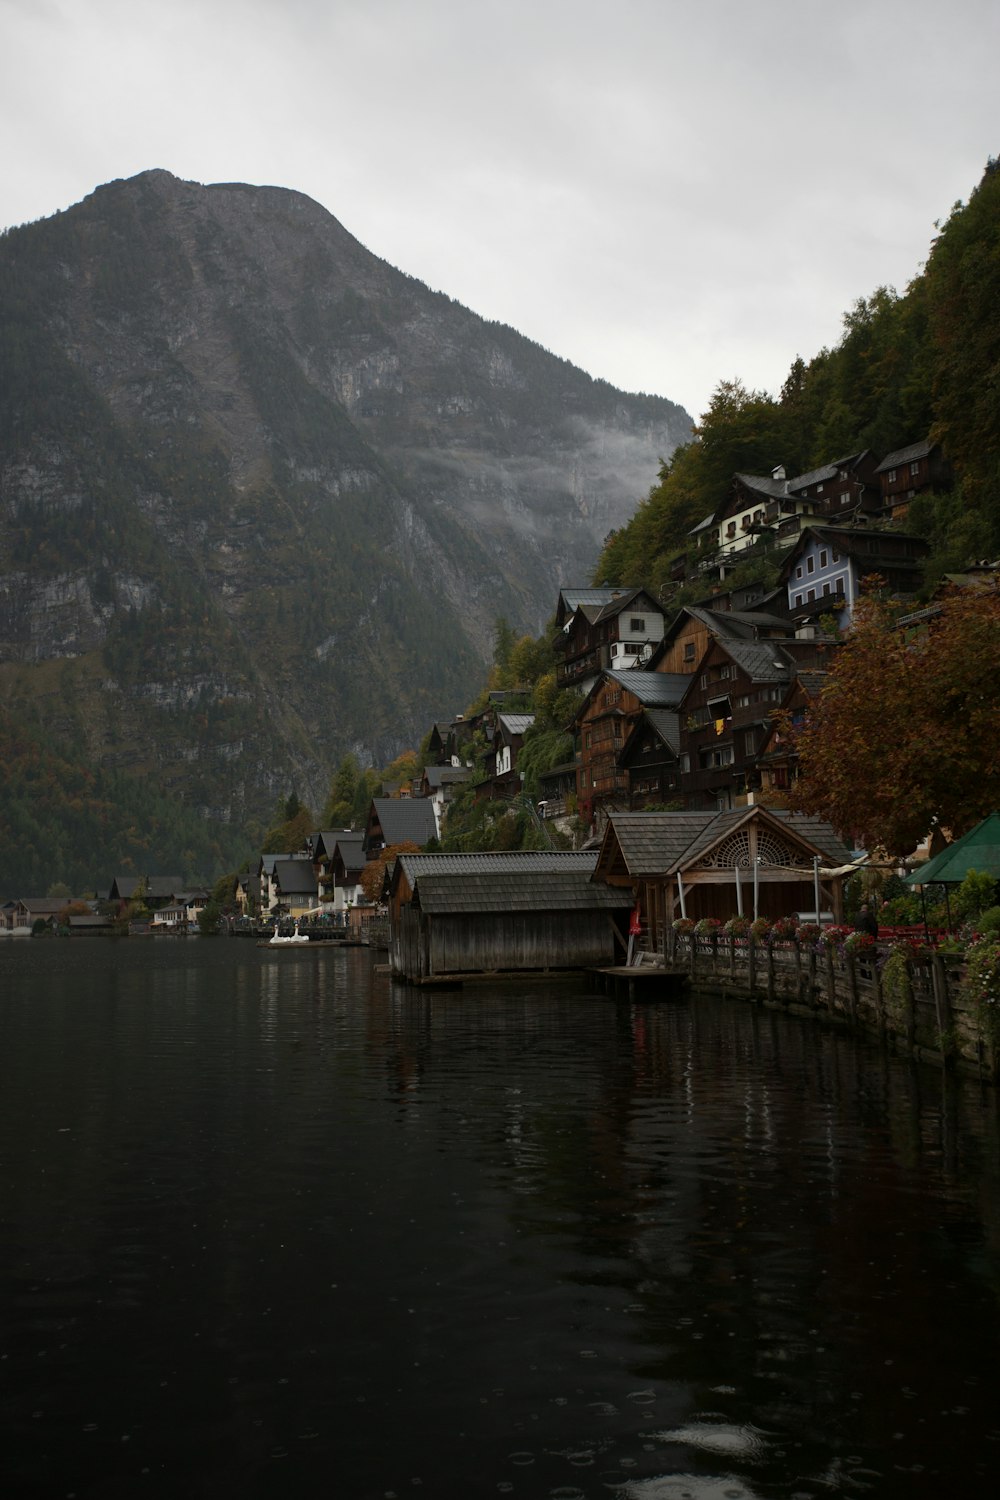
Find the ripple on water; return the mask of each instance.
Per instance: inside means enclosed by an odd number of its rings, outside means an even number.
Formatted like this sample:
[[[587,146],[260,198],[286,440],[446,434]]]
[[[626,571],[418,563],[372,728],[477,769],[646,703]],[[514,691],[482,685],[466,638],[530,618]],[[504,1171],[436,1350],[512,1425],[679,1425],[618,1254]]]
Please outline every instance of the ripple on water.
[[[742,1482],[726,1475],[719,1476],[684,1474],[671,1474],[640,1480],[630,1480],[620,1492],[619,1500],[760,1500],[759,1494]]]
[[[656,1439],[665,1443],[680,1444],[703,1451],[752,1462],[760,1462],[767,1456],[768,1441],[761,1431],[750,1425],[736,1425],[723,1422],[700,1421],[691,1423],[683,1427],[655,1433]]]

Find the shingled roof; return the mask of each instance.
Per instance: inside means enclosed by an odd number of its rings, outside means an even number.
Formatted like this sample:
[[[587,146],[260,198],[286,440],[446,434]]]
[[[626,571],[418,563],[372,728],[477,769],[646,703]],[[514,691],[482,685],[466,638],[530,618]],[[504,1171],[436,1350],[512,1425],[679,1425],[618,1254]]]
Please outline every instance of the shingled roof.
[[[750,818],[777,819],[794,835],[812,848],[833,868],[851,863],[851,853],[828,824],[817,818],[773,809],[743,807],[722,812],[696,811],[653,813],[612,814],[604,834],[598,864],[604,863],[613,843],[617,845],[629,877],[636,878],[662,876],[690,868],[711,848]]]
[[[411,842],[421,845],[426,844],[437,832],[433,807],[429,798],[374,798],[372,804],[385,844],[390,845]]]
[[[595,884],[590,880],[597,861],[597,850],[568,852],[532,851],[528,852],[432,855],[404,854],[398,857],[393,875],[393,891],[404,877],[413,894],[412,902],[427,914],[528,911],[605,910],[621,909],[632,904],[629,892]]]

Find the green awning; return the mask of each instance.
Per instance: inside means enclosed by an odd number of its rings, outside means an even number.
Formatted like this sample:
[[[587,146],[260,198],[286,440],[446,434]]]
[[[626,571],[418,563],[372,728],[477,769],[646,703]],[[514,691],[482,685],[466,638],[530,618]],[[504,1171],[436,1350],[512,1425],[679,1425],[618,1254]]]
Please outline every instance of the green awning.
[[[1000,811],[989,815],[965,835],[950,845],[939,854],[904,877],[905,883],[915,886],[941,883],[946,884],[960,884],[972,870],[988,873],[1000,881]]]

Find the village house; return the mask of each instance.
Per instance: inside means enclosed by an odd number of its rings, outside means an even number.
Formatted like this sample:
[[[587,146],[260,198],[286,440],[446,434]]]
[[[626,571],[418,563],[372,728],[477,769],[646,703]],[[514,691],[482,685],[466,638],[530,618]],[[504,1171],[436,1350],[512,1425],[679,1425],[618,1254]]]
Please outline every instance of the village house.
[[[107,898],[109,902],[125,903],[139,901],[152,911],[159,907],[174,903],[177,897],[185,891],[186,885],[181,876],[149,876],[117,875],[112,881]]]
[[[523,744],[525,732],[534,722],[534,714],[518,714],[498,713],[491,744],[484,756],[484,775],[475,788],[476,801],[496,800],[510,801],[521,792],[522,786],[520,774],[517,768],[518,756]]]
[[[426,765],[423,771],[418,795],[429,800],[433,809],[437,835],[440,840],[446,815],[456,787],[472,779],[474,773],[470,768],[445,764]]]
[[[835,921],[843,920],[843,881],[853,870],[850,853],[829,825],[815,818],[755,806],[723,812],[702,811],[611,814],[606,826],[592,879],[634,894],[640,902],[646,945],[662,953],[666,931],[677,918],[726,920],[733,915],[776,917],[815,912],[818,886],[820,911],[830,911]]]
[[[680,720],[680,783],[685,805],[692,810],[725,810],[752,802],[760,784],[757,762],[768,734],[772,715],[801,669],[814,669],[828,660],[825,642],[773,641],[747,641],[721,636],[710,643],[695,673],[687,679],[687,687],[678,709]]]
[[[813,514],[813,507],[807,500],[791,493],[784,468],[778,465],[769,477],[738,473],[733,476],[729,496],[688,534],[694,554],[688,572],[716,576],[721,582],[740,563],[764,549],[771,551],[792,545],[805,519]]]
[[[808,504],[811,514],[833,524],[842,524],[858,517],[875,516],[883,505],[878,475],[878,457],[869,449],[839,459],[796,477],[789,482],[789,495]]]
[[[893,521],[905,521],[911,502],[919,495],[948,489],[952,481],[950,467],[944,457],[938,444],[925,440],[894,451],[886,456],[876,470],[880,488],[880,497],[883,510]]]
[[[809,708],[822,690],[828,678],[827,672],[818,670],[800,670],[777,707],[782,722],[771,722],[757,761],[761,798],[767,802],[784,797],[798,778],[798,758],[793,742],[794,733],[802,727]]]
[[[557,632],[552,644],[558,658],[557,681],[560,688],[574,688],[584,693],[591,689],[601,671],[610,668],[623,670],[642,664],[662,637],[664,626],[662,608],[650,594],[641,588],[624,589],[607,587],[590,589],[565,589],[560,592],[555,617]]]
[[[680,796],[680,722],[678,713],[667,709],[645,709],[630,731],[618,756],[618,765],[628,778],[628,806],[630,810],[640,810],[672,802]]]
[[[366,861],[376,858],[382,849],[404,843],[412,843],[421,848],[436,836],[436,825],[433,808],[429,800],[422,798],[396,799],[375,797],[370,804],[363,845]]]
[[[790,614],[798,626],[831,614],[841,632],[848,628],[864,577],[874,574],[882,576],[891,592],[906,596],[916,591],[921,578],[921,563],[928,551],[928,544],[923,539],[900,532],[871,528],[847,528],[812,524],[806,528],[782,565],[781,580],[787,589]]]
[[[633,670],[619,671],[609,669],[601,673],[577,711],[571,726],[577,741],[577,802],[579,815],[589,822],[595,822],[611,808],[623,808],[628,805],[629,779],[617,760],[631,731],[645,709],[676,710],[688,683],[688,677],[682,674]]]

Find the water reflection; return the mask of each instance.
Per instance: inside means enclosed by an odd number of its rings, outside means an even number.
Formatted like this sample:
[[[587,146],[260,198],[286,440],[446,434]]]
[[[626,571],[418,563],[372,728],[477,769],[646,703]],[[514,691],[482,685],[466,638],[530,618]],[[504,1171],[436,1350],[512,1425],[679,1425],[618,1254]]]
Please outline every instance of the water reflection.
[[[976,1493],[995,1474],[1000,1438],[992,1401],[1000,1260],[996,1098],[968,1083],[920,1071],[845,1036],[730,1002],[628,1007],[569,988],[422,993],[372,979],[365,953],[271,954],[233,942],[45,944],[0,951],[0,1140],[5,1462],[15,1494],[312,1495],[461,1495],[697,1497]]]

